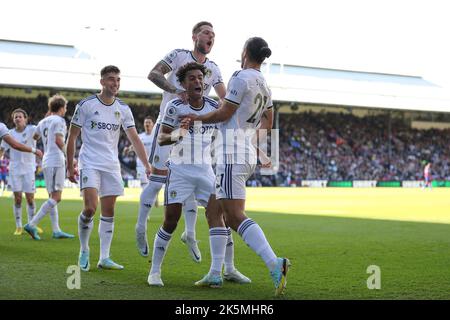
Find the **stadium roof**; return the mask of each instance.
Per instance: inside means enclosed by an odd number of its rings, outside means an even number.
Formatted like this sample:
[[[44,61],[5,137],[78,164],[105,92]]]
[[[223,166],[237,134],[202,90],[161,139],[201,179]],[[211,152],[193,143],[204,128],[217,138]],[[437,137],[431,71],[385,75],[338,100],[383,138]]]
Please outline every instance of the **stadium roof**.
[[[412,76],[322,68],[272,63],[263,65],[262,70],[272,90],[274,101],[361,107],[446,112],[450,112],[450,96],[441,87],[418,76]],[[93,90],[99,90],[99,71],[105,64],[73,45],[44,43],[0,39],[0,85],[22,87],[38,87]],[[122,73],[121,90],[139,93],[161,93],[160,89],[146,79],[148,70],[134,70],[121,65]],[[239,62],[222,67],[223,74],[230,74],[239,67]],[[158,56],[152,60],[157,61]]]

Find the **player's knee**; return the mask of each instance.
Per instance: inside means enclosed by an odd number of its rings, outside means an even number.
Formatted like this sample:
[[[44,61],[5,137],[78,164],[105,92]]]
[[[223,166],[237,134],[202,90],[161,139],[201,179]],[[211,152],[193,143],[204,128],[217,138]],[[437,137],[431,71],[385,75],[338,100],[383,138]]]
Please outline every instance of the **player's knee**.
[[[177,226],[178,221],[174,219],[171,220],[166,218],[164,221],[163,226],[164,231],[168,232],[169,233],[173,233],[175,230]]]
[[[19,198],[19,196],[15,196],[14,198],[14,202],[16,206],[20,206],[22,203],[22,199],[21,195]]]
[[[94,206],[86,206],[83,211],[84,215],[88,217],[92,217],[95,213],[96,211],[96,207]]]
[[[51,197],[52,199],[58,203],[61,201],[61,194],[53,194]]]

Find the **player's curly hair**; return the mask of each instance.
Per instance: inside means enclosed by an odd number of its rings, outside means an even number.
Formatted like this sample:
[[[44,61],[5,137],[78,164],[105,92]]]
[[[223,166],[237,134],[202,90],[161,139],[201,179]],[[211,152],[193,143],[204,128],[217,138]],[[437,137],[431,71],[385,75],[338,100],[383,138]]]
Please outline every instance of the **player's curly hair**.
[[[176,74],[177,77],[179,82],[182,83],[185,79],[188,72],[192,70],[200,70],[204,76],[206,73],[206,67],[203,65],[196,62],[192,62],[190,63],[183,65],[185,66],[180,67],[177,73]]]

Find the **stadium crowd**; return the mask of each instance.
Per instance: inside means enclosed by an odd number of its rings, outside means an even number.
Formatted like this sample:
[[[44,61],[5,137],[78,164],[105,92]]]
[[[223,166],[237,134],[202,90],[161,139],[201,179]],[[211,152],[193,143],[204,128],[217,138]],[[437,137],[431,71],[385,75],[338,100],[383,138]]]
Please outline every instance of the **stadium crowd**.
[[[280,114],[279,120],[280,134],[280,161],[277,175],[262,175],[259,168],[248,181],[248,185],[257,186],[299,186],[302,180],[377,180],[382,181],[419,180],[423,179],[423,161],[433,162],[432,173],[434,179],[450,180],[450,149],[448,145],[449,130],[416,130],[400,119],[393,118],[389,120],[388,115],[358,117],[350,114],[336,113],[306,113]],[[44,117],[47,110],[48,96],[40,95],[33,99],[27,98],[0,97],[0,119],[10,128],[14,127],[10,114],[15,108],[20,107],[29,113],[29,123],[35,124]],[[157,119],[158,107],[129,104],[135,118],[138,132],[143,132],[143,119],[149,115]],[[130,179],[135,177],[136,155],[120,152],[119,157],[122,164],[124,178]],[[66,119],[68,124],[78,101],[69,101]],[[123,150],[129,143],[123,132],[119,144],[119,150]],[[389,134],[389,121],[391,121],[391,134]]]

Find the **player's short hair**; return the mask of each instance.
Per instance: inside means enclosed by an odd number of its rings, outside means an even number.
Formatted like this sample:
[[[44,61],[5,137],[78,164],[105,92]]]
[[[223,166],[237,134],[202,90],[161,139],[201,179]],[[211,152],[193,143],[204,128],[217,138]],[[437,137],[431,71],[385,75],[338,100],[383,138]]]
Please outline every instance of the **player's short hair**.
[[[201,27],[205,25],[209,26],[213,28],[213,27],[212,23],[211,23],[207,21],[201,21],[194,25],[193,30],[192,28],[192,33],[193,35],[197,34],[200,30]]]
[[[62,108],[67,105],[67,100],[61,95],[56,94],[49,98],[48,103],[49,111],[53,113],[55,113],[57,112]]]
[[[12,111],[11,116],[13,118],[14,118],[14,114],[18,113],[22,113],[25,119],[29,118],[28,117],[28,116],[27,112],[24,109],[20,108],[16,108],[16,109]]]
[[[253,37],[248,39],[245,46],[250,59],[258,63],[262,63],[265,59],[266,58],[270,57],[272,52],[267,43],[263,38],[257,37]]]
[[[118,74],[120,73],[120,69],[117,67],[113,65],[109,65],[102,68],[100,73],[102,78],[107,74],[109,73],[113,73]]]
[[[188,63],[179,68],[179,69],[176,74],[177,77],[179,82],[181,83],[185,80],[187,72],[191,71],[192,70],[200,70],[204,76],[206,73],[206,67],[203,65],[196,62],[190,62],[192,63]]]
[[[147,120],[151,120],[154,124],[155,121],[153,117],[149,115],[145,117],[144,120],[144,121]]]

